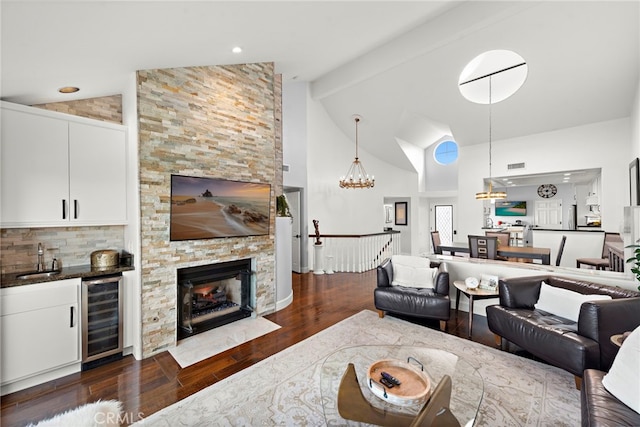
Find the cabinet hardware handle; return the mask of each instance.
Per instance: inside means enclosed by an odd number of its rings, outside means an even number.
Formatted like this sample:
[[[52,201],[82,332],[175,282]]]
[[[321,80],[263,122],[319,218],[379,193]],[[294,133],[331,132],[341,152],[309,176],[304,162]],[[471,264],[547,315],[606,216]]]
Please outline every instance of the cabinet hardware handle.
[[[73,328],[74,326],[74,308],[72,305],[70,308],[70,328]]]
[[[64,199],[62,199],[62,219],[66,219],[66,200]]]
[[[78,203],[77,199],[74,199],[74,219],[77,219],[78,217]]]

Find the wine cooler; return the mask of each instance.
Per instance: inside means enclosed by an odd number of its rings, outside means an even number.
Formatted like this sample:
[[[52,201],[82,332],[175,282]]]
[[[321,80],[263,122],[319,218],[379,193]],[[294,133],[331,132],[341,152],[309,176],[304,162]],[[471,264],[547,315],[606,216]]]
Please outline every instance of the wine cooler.
[[[122,301],[121,297],[122,285],[122,274],[108,276],[104,276],[97,278],[82,279],[82,329],[83,333],[82,348],[82,370],[86,370],[122,357]]]

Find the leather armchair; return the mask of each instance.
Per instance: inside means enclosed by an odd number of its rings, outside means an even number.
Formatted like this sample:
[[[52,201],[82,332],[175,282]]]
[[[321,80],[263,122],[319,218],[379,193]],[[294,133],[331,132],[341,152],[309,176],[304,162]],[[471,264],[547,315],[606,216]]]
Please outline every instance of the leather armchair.
[[[444,331],[446,327],[446,322],[450,317],[449,278],[449,274],[445,263],[437,263],[431,262],[431,267],[438,267],[438,271],[434,279],[434,288],[418,288],[402,286],[393,286],[393,269],[392,260],[388,257],[377,268],[377,286],[374,292],[374,303],[380,317],[384,317],[386,311],[408,316],[440,320],[440,329]]]

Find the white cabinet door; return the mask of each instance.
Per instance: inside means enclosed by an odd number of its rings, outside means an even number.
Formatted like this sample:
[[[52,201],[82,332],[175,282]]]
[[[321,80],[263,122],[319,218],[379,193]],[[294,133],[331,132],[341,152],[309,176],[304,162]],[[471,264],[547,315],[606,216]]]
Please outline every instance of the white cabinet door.
[[[69,193],[68,168],[68,125],[67,121],[6,109],[2,109],[1,151],[2,167],[1,173],[2,181],[1,187],[2,193],[1,213],[2,225],[29,224],[46,222],[54,224],[59,223],[68,223],[68,215],[65,220],[63,208]]]
[[[2,180],[1,227],[68,226],[126,224],[126,141],[125,128],[121,126],[2,102]]]
[[[80,278],[2,289],[1,346],[0,376],[3,384],[8,383],[80,361],[80,330],[78,305]]]
[[[123,129],[116,129],[71,122],[69,126],[70,188],[71,221],[89,225],[93,224],[122,223],[126,222],[126,144],[125,133]]]
[[[544,201],[535,200],[535,206],[534,217],[535,225],[542,228],[557,229],[562,229],[562,201],[558,199],[553,200],[542,200]]]

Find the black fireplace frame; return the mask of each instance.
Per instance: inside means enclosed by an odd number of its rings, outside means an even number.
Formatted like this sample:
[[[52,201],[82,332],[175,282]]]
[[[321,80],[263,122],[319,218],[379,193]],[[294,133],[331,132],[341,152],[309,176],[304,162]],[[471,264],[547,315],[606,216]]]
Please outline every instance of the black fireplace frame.
[[[178,300],[177,309],[177,338],[180,340],[211,329],[251,316],[254,312],[250,305],[251,281],[253,274],[251,268],[251,259],[236,260],[204,265],[200,266],[181,268],[177,270],[177,296]],[[194,325],[183,326],[183,301],[181,301],[182,289],[189,289],[190,294],[195,286],[238,277],[240,275],[241,287],[241,301],[239,310],[216,317]]]

